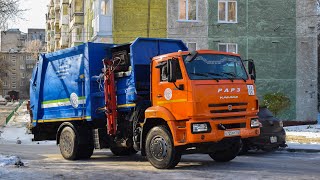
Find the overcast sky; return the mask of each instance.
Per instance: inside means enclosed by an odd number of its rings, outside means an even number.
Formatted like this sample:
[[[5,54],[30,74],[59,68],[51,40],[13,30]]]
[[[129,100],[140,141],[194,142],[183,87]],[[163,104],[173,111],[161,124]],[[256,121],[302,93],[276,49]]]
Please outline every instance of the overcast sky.
[[[28,9],[27,11],[23,13],[23,20],[18,20],[14,22],[10,22],[8,25],[8,28],[18,28],[23,32],[27,32],[28,27],[29,28],[41,28],[45,29],[45,15],[47,12],[47,5],[49,4],[50,0],[21,0],[21,8],[24,9]]]

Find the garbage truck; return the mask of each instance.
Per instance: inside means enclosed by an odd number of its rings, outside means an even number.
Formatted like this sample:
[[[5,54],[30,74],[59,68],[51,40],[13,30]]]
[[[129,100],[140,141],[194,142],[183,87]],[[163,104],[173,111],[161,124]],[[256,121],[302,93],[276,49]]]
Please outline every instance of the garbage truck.
[[[114,155],[121,156],[127,156],[135,154],[140,151],[154,167],[161,169],[168,169],[177,166],[183,154],[200,153],[208,154],[213,160],[219,162],[230,161],[236,157],[241,147],[241,138],[246,138],[258,136],[260,132],[257,114],[259,107],[254,83],[255,75],[255,70],[253,62],[249,60],[247,72],[243,61],[238,54],[208,50],[189,51],[181,40],[149,38],[138,38],[131,43],[122,44],[86,43],[78,46],[41,55],[30,80],[30,114],[32,115],[30,128],[35,140],[56,140],[63,158],[70,160],[84,159],[92,157],[94,149],[109,148]]]

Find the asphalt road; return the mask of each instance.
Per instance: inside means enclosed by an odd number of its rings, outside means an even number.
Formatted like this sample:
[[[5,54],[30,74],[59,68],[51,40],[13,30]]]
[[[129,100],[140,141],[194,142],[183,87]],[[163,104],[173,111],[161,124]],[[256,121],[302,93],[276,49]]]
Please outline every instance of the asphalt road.
[[[64,160],[60,154],[57,146],[53,145],[16,145],[0,144],[0,154],[19,155],[26,166],[18,168],[13,166],[0,167],[0,179],[52,179],[56,180],[65,179],[145,179],[225,179],[320,179],[320,153],[284,152],[265,153],[261,152],[252,152],[244,156],[239,156],[231,162],[225,163],[219,163],[215,162],[207,155],[200,154],[183,156],[182,160],[175,169],[169,170],[160,170],[153,168],[146,159],[138,154],[130,157],[119,157],[113,156],[111,152],[107,150],[101,151],[96,151],[90,160],[72,161]]]

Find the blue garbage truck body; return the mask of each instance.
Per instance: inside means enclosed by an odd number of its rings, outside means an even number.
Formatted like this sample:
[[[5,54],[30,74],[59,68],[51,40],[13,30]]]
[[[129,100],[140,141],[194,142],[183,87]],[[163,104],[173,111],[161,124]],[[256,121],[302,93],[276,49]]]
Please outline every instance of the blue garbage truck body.
[[[33,71],[30,83],[30,107],[31,121],[30,129],[34,136],[34,140],[56,140],[63,157],[70,160],[89,158],[92,154],[94,148],[110,148],[113,153],[117,155],[129,155],[141,150],[140,139],[133,143],[134,133],[138,136],[143,132],[135,132],[132,119],[135,113],[143,116],[141,112],[150,106],[150,64],[153,57],[163,54],[188,50],[183,42],[179,40],[144,38],[137,38],[134,42],[120,45],[114,44],[92,43],[85,43],[78,46],[40,55],[39,60]],[[117,129],[116,133],[112,134],[107,133],[108,126],[107,115],[108,108],[105,101],[111,96],[105,94],[106,70],[106,59],[118,68],[113,71],[116,97],[111,98],[116,99],[116,111],[118,112],[116,122]],[[143,104],[137,109],[138,103]],[[70,148],[70,142],[74,143]],[[113,59],[121,59],[118,61]]]

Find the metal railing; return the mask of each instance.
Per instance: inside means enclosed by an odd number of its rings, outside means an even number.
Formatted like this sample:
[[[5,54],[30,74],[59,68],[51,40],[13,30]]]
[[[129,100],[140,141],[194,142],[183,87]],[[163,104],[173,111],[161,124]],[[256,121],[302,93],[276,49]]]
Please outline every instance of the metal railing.
[[[20,101],[18,106],[7,116],[6,120],[6,124],[8,124],[9,120],[10,121],[14,114],[23,103],[23,101]]]

